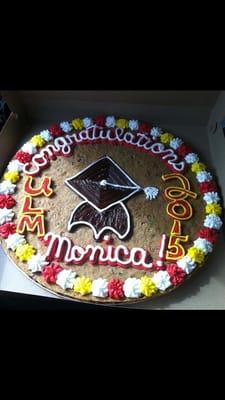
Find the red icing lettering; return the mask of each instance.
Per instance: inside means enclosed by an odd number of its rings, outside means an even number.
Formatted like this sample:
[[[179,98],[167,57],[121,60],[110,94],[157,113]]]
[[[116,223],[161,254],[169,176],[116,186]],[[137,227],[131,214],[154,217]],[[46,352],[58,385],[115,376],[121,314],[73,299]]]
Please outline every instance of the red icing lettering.
[[[27,214],[31,215],[38,214],[43,214],[44,212],[44,210],[40,208],[32,208],[32,197],[30,196],[26,196],[24,200],[23,206],[22,209],[22,214]]]
[[[170,201],[167,207],[167,212],[172,218],[180,220],[187,220],[191,218],[193,213],[191,204],[186,200],[187,197],[191,197],[195,199],[198,195],[190,190],[190,182],[186,177],[179,173],[173,173],[171,174],[166,174],[162,176],[163,181],[165,181],[173,179],[177,179],[181,182],[182,186],[181,187],[177,186],[171,186],[165,189],[164,193],[166,198]]]
[[[105,248],[98,245],[96,246],[88,245],[84,248],[73,243],[69,238],[60,236],[50,232],[45,235],[44,243],[47,247],[46,258],[49,261],[63,261],[68,264],[82,265],[88,261],[93,265],[101,265],[118,266],[124,268],[132,267],[139,270],[151,270],[152,264],[150,254],[142,248],[137,248],[129,249],[122,245],[116,247],[111,245]]]
[[[171,186],[166,188],[164,192],[165,196],[169,201],[167,208],[167,214],[173,218],[173,225],[170,234],[168,246],[168,249],[166,253],[166,260],[177,260],[182,258],[185,254],[185,250],[181,243],[182,242],[187,242],[189,237],[186,234],[185,236],[181,234],[181,221],[190,219],[193,214],[192,205],[188,202],[187,198],[190,197],[194,199],[198,196],[196,193],[190,190],[190,182],[186,177],[179,173],[164,174],[162,177],[164,181],[176,179],[181,183],[181,186]]]
[[[174,200],[167,205],[167,212],[172,218],[182,220],[187,220],[191,218],[193,213],[192,212],[192,208],[189,202],[185,200]]]
[[[44,220],[44,216],[42,215],[37,215],[33,216],[29,215],[22,215],[18,223],[17,228],[17,233],[21,233],[20,234],[24,233],[25,229],[28,231],[33,232],[37,229],[37,235],[38,237],[42,237],[45,235]]]
[[[42,178],[41,185],[37,188],[33,188],[32,185],[33,181],[33,177],[31,176],[27,176],[26,179],[24,186],[24,192],[34,197],[35,196],[39,196],[42,194],[44,194],[44,196],[48,197],[52,195],[53,191],[50,187],[51,183],[51,177],[47,177],[47,176]]]
[[[32,158],[32,160],[28,160],[24,167],[24,172],[30,176],[36,176],[43,170],[48,167],[50,160],[54,160],[59,156],[69,157],[72,153],[73,149],[76,144],[109,143],[116,145],[119,143],[127,147],[135,147],[140,151],[153,156],[159,157],[167,166],[171,170],[180,172],[184,170],[186,165],[184,160],[179,161],[177,155],[173,149],[166,149],[162,143],[152,143],[152,138],[148,135],[142,132],[132,133],[121,128],[108,128],[96,125],[92,125],[91,127],[67,135],[54,138],[53,144],[48,144],[36,154]]]
[[[166,259],[169,260],[177,260],[181,258],[185,255],[185,250],[181,244],[179,243],[182,242],[187,242],[189,237],[188,235],[184,236],[181,235],[181,222],[178,220],[174,220],[170,235],[168,246],[168,249],[166,253]]]
[[[42,194],[47,197],[51,196],[54,190],[50,187],[51,183],[51,177],[43,177],[40,186],[37,188],[33,188],[32,184],[33,182],[33,176],[27,176],[25,181],[24,188],[24,192],[28,194],[28,196],[25,196],[20,218],[17,227],[17,233],[24,233],[25,230],[32,232],[37,231],[37,236],[42,238],[45,234],[44,217],[44,210],[41,208],[32,208],[32,197],[36,197],[42,195]]]

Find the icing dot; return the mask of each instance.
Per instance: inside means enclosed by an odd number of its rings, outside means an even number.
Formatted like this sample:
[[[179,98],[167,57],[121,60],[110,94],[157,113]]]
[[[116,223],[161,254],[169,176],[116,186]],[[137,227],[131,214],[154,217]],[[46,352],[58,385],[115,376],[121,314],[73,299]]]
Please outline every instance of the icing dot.
[[[110,244],[113,243],[113,237],[110,235],[104,235],[103,240],[106,244]]]

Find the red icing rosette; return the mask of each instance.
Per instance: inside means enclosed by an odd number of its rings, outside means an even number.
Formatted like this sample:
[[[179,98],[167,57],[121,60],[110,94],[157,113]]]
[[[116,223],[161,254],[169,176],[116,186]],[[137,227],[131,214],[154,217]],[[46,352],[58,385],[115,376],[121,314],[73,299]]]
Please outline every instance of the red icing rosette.
[[[9,209],[14,207],[16,203],[15,199],[10,195],[0,195],[0,208],[5,208]]]
[[[16,225],[13,223],[6,223],[1,226],[0,227],[0,235],[2,238],[7,239],[10,234],[12,234],[16,233]]]
[[[59,125],[55,124],[52,125],[48,128],[50,129],[48,129],[51,134],[54,138],[61,136],[63,136],[63,131]]]
[[[217,186],[215,181],[211,181],[207,182],[203,182],[199,184],[199,189],[202,194],[204,194],[208,192],[217,192]]]
[[[218,239],[219,235],[218,231],[212,228],[205,227],[201,229],[197,232],[197,237],[199,237],[207,240],[213,244],[215,244]]]
[[[149,124],[142,122],[139,126],[139,132],[145,134],[147,134],[145,133],[149,134],[151,130],[151,126]]]
[[[42,274],[46,282],[51,284],[55,284],[57,279],[58,273],[62,271],[63,269],[60,264],[55,263],[45,267],[42,272]]]
[[[193,152],[190,146],[184,144],[180,144],[182,145],[178,147],[177,150],[176,149],[178,155],[182,157],[184,157],[188,154]]]
[[[108,283],[108,289],[109,297],[113,298],[111,299],[116,299],[118,300],[123,298],[124,296],[123,285],[123,281],[119,279],[113,278]]]
[[[32,155],[21,150],[20,150],[15,154],[14,159],[16,159],[20,162],[25,164],[26,163],[30,162],[32,158]]]
[[[93,120],[93,121],[96,125],[103,126],[105,125],[105,117],[103,116],[96,116]]]
[[[178,267],[176,263],[171,264],[167,265],[167,271],[170,277],[170,280],[173,285],[176,286],[183,282],[184,278],[185,278],[186,274],[180,267]]]

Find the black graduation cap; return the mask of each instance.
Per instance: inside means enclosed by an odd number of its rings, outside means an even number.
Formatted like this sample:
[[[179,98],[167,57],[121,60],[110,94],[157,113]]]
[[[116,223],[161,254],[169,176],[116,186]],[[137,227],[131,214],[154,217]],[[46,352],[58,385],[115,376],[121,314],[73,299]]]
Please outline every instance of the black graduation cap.
[[[77,206],[72,213],[68,225],[69,232],[75,225],[84,224],[90,226],[93,230],[95,239],[99,239],[103,232],[109,230],[113,231],[120,239],[124,239],[128,234],[130,230],[130,217],[127,209],[123,202],[138,192],[144,190],[148,198],[155,198],[158,193],[158,188],[148,188],[144,189],[131,179],[125,171],[113,160],[108,156],[104,156],[92,163],[74,176],[69,178],[65,181],[66,185],[85,200]]]

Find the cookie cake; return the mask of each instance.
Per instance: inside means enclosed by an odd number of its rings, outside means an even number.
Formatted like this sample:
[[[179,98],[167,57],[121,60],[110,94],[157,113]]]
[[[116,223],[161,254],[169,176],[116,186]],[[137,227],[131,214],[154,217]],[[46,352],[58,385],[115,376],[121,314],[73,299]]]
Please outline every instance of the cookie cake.
[[[99,116],[74,119],[57,123],[34,135],[16,153],[0,180],[0,240],[5,251],[18,268],[39,285],[64,298],[97,303],[125,303],[149,300],[170,292],[181,285],[204,264],[208,256],[212,252],[222,225],[220,198],[215,180],[195,151],[171,133],[141,121],[111,116]]]

